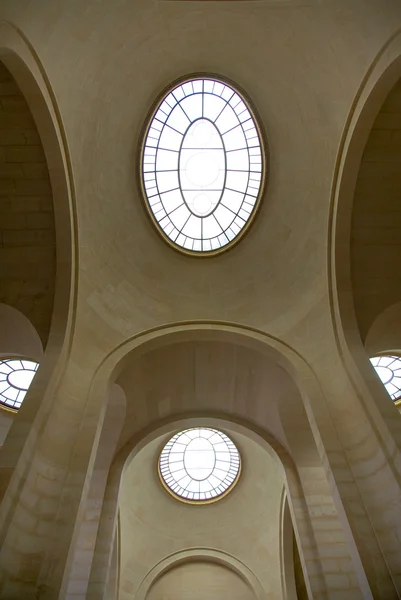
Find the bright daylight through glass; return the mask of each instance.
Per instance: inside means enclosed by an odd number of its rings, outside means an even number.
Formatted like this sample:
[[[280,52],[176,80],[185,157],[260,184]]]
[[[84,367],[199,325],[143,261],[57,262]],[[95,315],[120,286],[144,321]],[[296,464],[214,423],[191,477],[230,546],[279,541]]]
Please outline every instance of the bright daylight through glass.
[[[401,358],[398,356],[387,355],[385,356],[377,356],[370,359],[370,360],[387,391],[393,400],[401,399]]]
[[[226,493],[237,480],[240,470],[240,456],[236,447],[229,437],[220,431],[208,428],[191,428],[176,434],[168,441],[161,453],[159,460],[159,468],[160,474],[166,485],[175,495],[187,501],[200,502],[210,501]]]
[[[15,409],[19,408],[34,377],[39,366],[39,364],[35,362],[23,359],[9,359],[0,361],[0,403],[10,408]]]
[[[178,85],[164,97],[157,109],[147,131],[142,160],[142,172],[143,186],[151,213],[164,234],[176,245],[194,253],[214,252],[229,244],[240,234],[255,211],[262,185],[263,165],[260,136],[249,108],[239,94],[227,84],[211,79],[193,79]]]

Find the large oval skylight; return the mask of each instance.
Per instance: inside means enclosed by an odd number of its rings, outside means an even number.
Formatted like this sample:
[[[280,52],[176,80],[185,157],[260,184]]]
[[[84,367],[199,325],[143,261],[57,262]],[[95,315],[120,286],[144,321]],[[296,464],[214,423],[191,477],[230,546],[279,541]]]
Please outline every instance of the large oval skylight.
[[[394,401],[401,400],[401,357],[393,355],[382,355],[371,358],[370,360],[387,391]]]
[[[159,101],[147,128],[141,159],[142,186],[150,215],[165,239],[171,244],[193,254],[214,254],[226,248],[240,238],[253,218],[263,191],[265,163],[260,130],[250,106],[241,93],[230,85],[214,78],[194,77],[174,86]]]
[[[182,431],[173,436],[164,447],[159,457],[159,472],[163,482],[172,494],[184,501],[196,503],[210,502],[226,494],[236,482],[239,476],[241,463],[239,452],[230,438],[219,430],[203,428],[193,428]]]
[[[40,364],[29,360],[12,358],[0,361],[0,403],[9,408],[17,410],[20,406],[30,386]]]

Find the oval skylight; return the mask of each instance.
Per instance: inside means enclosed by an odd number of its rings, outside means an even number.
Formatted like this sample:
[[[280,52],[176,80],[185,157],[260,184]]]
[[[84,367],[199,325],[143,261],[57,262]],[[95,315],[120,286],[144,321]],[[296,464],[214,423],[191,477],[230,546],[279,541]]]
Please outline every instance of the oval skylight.
[[[11,409],[19,409],[24,398],[30,386],[40,364],[29,360],[13,358],[0,361],[0,403]]]
[[[228,84],[213,78],[194,77],[174,86],[159,101],[147,128],[141,159],[142,186],[150,215],[165,239],[172,245],[192,254],[214,254],[226,248],[240,238],[255,215],[263,189],[265,164],[261,133],[251,108],[240,92]]]
[[[370,360],[387,391],[394,401],[401,400],[401,357],[392,355],[382,355],[371,358]]]
[[[188,429],[180,432],[173,436],[164,447],[159,458],[159,472],[163,482],[170,492],[179,499],[193,503],[207,503],[227,494],[234,485],[239,477],[241,462],[239,453],[235,445],[229,437],[222,432],[214,429],[200,427]]]

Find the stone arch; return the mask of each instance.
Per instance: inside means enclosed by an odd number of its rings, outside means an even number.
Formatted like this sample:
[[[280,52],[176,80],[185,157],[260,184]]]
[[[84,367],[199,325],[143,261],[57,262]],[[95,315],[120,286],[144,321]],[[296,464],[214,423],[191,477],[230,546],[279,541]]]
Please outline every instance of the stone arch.
[[[193,426],[210,426],[221,428],[229,433],[238,432],[250,438],[263,448],[281,468],[288,496],[291,500],[291,518],[295,520],[294,526],[300,545],[304,548],[308,547],[310,556],[308,566],[304,564],[307,574],[306,581],[312,598],[313,589],[319,590],[325,584],[320,570],[313,528],[308,515],[308,508],[294,463],[282,445],[266,432],[249,423],[237,421],[228,415],[208,417],[190,414],[177,416],[142,431],[125,445],[115,457],[110,471],[99,525],[99,529],[87,598],[98,598],[107,588],[114,544],[110,542],[118,532],[118,508],[120,485],[124,471],[138,453],[151,442],[163,435],[167,435],[177,430]]]
[[[358,329],[352,291],[350,246],[351,220],[356,184],[364,150],[376,118],[388,95],[401,77],[401,32],[397,32],[379,53],[363,80],[345,126],[338,155],[332,195],[329,229],[329,286],[331,298],[331,307],[339,344],[346,344],[351,347],[360,345],[360,337]]]
[[[366,366],[366,356],[363,350],[355,312],[351,276],[351,254],[350,249],[351,221],[356,184],[364,150],[376,118],[386,99],[401,77],[401,32],[397,32],[380,52],[362,82],[345,127],[338,156],[333,187],[329,231],[329,284],[331,308],[337,341],[345,364],[352,363],[351,356],[360,357],[359,364],[364,361]],[[365,377],[369,378],[369,370],[365,369]]]
[[[389,451],[394,454],[394,440],[400,448],[401,442],[401,432],[398,418],[394,419],[396,410],[367,359],[369,348],[368,335],[372,336],[375,325],[385,318],[387,310],[391,312],[391,306],[387,307],[384,312],[379,314],[363,337],[368,341],[366,349],[361,338],[355,310],[351,277],[351,255],[350,248],[351,222],[354,198],[358,175],[364,151],[373,126],[381,108],[401,76],[401,32],[397,31],[381,50],[363,80],[345,127],[338,156],[332,194],[331,213],[329,227],[329,284],[331,308],[336,338],[343,364],[364,407],[373,426],[378,421],[379,412],[385,421],[385,426],[381,428],[383,438],[388,434],[383,430],[387,427],[392,436],[392,440],[384,442]]]
[[[331,212],[329,226],[329,242],[328,258],[330,301],[336,340],[344,367],[361,402],[372,427],[376,429],[379,422],[383,445],[390,454],[398,453],[401,445],[401,430],[399,420],[394,418],[397,412],[368,360],[367,353],[362,341],[355,310],[351,274],[351,253],[350,246],[351,224],[355,190],[364,150],[376,119],[386,99],[399,81],[401,76],[401,32],[397,31],[377,56],[363,80],[345,126],[338,156],[332,191]],[[375,325],[381,318],[380,314],[368,330],[372,332]],[[395,476],[401,477],[398,471]]]
[[[327,510],[330,517],[325,524],[336,527],[336,534],[346,555],[349,568],[355,570],[354,576],[359,580],[362,588],[368,590],[365,573],[346,519],[347,510],[333,485],[334,481],[327,458],[324,439],[320,436],[323,431],[332,441],[336,439],[336,434],[317,380],[312,370],[302,357],[289,346],[281,341],[259,331],[231,324],[195,322],[167,326],[145,332],[123,343],[107,356],[98,369],[92,383],[88,407],[98,405],[100,398],[106,399],[105,391],[109,381],[115,381],[133,353],[144,354],[152,349],[186,340],[224,340],[257,350],[276,361],[294,380],[300,391],[315,443],[320,464],[319,482],[324,482],[325,495],[328,500]],[[116,526],[118,493],[121,473],[126,457],[122,461],[120,452],[111,469],[103,503],[104,510],[100,520],[90,584],[87,598],[94,598],[105,588],[111,556],[111,546],[109,542],[113,538]],[[298,545],[302,553],[303,544],[298,532],[308,537],[311,547],[307,551],[317,558],[309,562],[309,568],[313,562],[315,572],[304,574],[310,594],[318,594],[327,589],[321,564],[318,560],[313,518],[308,517],[310,511],[313,515],[313,508],[307,504],[317,496],[311,496],[314,484],[310,479],[311,488],[306,493],[300,485],[299,474],[294,467],[285,473],[295,491],[291,495],[291,512],[294,522],[302,523],[296,530]],[[302,484],[308,486],[308,479],[311,473],[317,473],[312,469],[304,469]],[[140,442],[139,438],[131,441],[131,449]],[[93,455],[97,453],[96,443],[93,447]],[[142,438],[150,431],[141,431]],[[355,591],[355,598],[359,598],[359,592]],[[193,415],[179,415],[187,418]],[[224,415],[231,419],[232,415]]]
[[[15,508],[15,501],[25,482],[29,460],[39,439],[54,393],[64,369],[70,346],[71,333],[74,326],[76,297],[75,278],[76,273],[75,200],[72,174],[67,145],[62,123],[55,98],[47,77],[38,57],[28,41],[18,29],[6,22],[0,22],[0,60],[20,91],[28,107],[42,144],[54,201],[55,240],[57,255],[57,266],[54,282],[54,300],[49,317],[49,334],[42,338],[46,346],[40,369],[29,391],[29,402],[24,402],[13,424],[0,454],[1,484],[2,491],[6,490],[2,505],[2,518],[4,522],[10,520]],[[20,467],[17,474],[15,467],[19,461]]]
[[[143,581],[135,596],[135,600],[146,600],[148,594],[154,584],[166,573],[178,565],[184,564],[190,561],[203,560],[207,560],[213,563],[222,564],[239,575],[249,586],[252,590],[257,600],[262,600],[264,597],[262,586],[254,574],[246,565],[234,557],[222,551],[210,548],[193,548],[175,553],[167,557],[156,565],[148,574]]]
[[[57,253],[57,270],[54,274],[54,298],[49,315],[48,334],[45,330],[41,336],[50,351],[56,352],[71,325],[70,321],[74,312],[71,308],[74,301],[74,259],[76,251],[74,230],[75,224],[74,193],[72,183],[72,175],[67,146],[60,117],[51,87],[37,56],[27,40],[10,23],[0,22],[0,60],[12,78],[10,83],[14,86],[19,99],[26,104],[29,114],[27,118],[32,125],[32,134],[35,138],[33,146],[13,144],[14,140],[8,140],[13,151],[9,165],[26,168],[30,166],[30,177],[20,181],[21,185],[21,199],[24,192],[28,199],[34,190],[40,196],[40,192],[49,199],[54,216],[55,236],[55,249]],[[25,218],[36,216],[36,220],[42,215],[41,222],[45,220],[44,213],[40,211],[45,201],[34,197],[32,203],[36,206],[38,213],[33,214],[26,208],[27,202],[21,204],[20,211],[28,210],[29,215]],[[31,236],[26,242],[30,246],[44,247],[43,240]],[[32,147],[37,154],[44,153],[44,158],[38,157],[42,162],[27,162],[33,159],[28,151]],[[49,180],[39,178],[41,173],[33,173],[34,168],[38,169],[42,165],[48,174]],[[18,136],[24,135],[23,129],[19,127],[13,133]],[[17,187],[14,191],[18,193],[19,180],[8,179]],[[42,254],[38,251],[38,262]],[[33,224],[33,232],[42,230],[35,229]]]
[[[355,394],[357,401],[358,422],[366,440],[372,440],[377,436],[376,450],[364,451],[375,455],[376,460],[383,460],[388,466],[388,474],[393,486],[392,506],[399,506],[401,474],[399,467],[401,440],[401,423],[397,415],[397,411],[371,365],[364,344],[366,332],[359,326],[352,283],[351,240],[354,200],[362,158],[373,126],[381,108],[401,76],[401,32],[397,31],[380,51],[363,80],[345,125],[338,153],[333,183],[329,227],[328,264],[330,304],[336,342],[343,367],[349,377],[351,394]],[[390,532],[382,536],[381,514],[371,502],[371,497],[368,493],[363,499],[370,512],[370,520],[378,522],[375,526],[382,552],[390,545],[383,538],[392,536]],[[385,594],[395,593],[398,585],[399,561],[395,543],[388,555],[387,563],[392,574],[392,581],[388,580],[389,587]],[[370,476],[371,487],[376,476],[372,472]],[[386,303],[394,302],[398,298],[387,298]],[[361,491],[365,485],[360,481]]]
[[[75,318],[75,261],[76,251],[75,228],[75,201],[72,174],[67,145],[55,98],[45,72],[35,52],[22,33],[7,22],[0,22],[0,60],[10,74],[14,82],[28,108],[44,154],[52,191],[55,226],[55,239],[57,255],[57,270],[54,281],[54,301],[50,315],[51,323],[48,335],[45,339],[45,352],[42,369],[42,381],[48,381],[51,374],[56,375],[55,370],[56,364],[59,368],[69,349],[69,338]],[[29,179],[24,186],[29,187]],[[47,374],[43,380],[43,370]]]

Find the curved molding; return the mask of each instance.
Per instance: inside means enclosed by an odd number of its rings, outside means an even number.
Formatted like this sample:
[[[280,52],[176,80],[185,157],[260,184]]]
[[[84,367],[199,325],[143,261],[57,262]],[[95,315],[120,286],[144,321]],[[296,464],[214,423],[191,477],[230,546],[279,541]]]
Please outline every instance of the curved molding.
[[[56,228],[57,265],[54,306],[48,344],[47,345],[52,354],[60,350],[67,341],[67,352],[71,343],[70,333],[74,326],[76,311],[76,299],[77,263],[78,247],[76,237],[77,226],[76,205],[72,168],[64,127],[55,96],[45,70],[33,47],[23,33],[11,23],[0,20],[0,59],[6,66],[16,81],[27,102],[39,132],[45,154],[51,182],[53,197],[57,197],[57,202],[53,202]]]
[[[138,453],[147,445],[158,438],[162,438],[162,446],[171,435],[178,430],[195,426],[214,427],[226,432],[231,435],[238,433],[250,439],[264,449],[282,470],[284,491],[283,492],[283,507],[285,501],[287,510],[286,516],[287,543],[289,531],[292,537],[292,524],[287,497],[296,502],[303,497],[303,493],[296,466],[286,449],[268,432],[242,419],[227,415],[210,415],[206,417],[202,414],[186,414],[176,415],[138,432],[123,446],[114,459],[110,471],[108,484],[115,489],[114,503],[117,511],[119,491],[123,474],[128,466]],[[282,571],[281,575],[283,590],[287,590],[288,600],[295,598],[291,593],[292,588],[291,572],[287,565],[282,564]],[[304,513],[304,527],[308,528],[308,515]],[[310,586],[307,572],[305,578],[306,584]],[[146,594],[138,596],[138,598],[145,598]],[[241,452],[241,445],[237,443],[239,451]],[[264,594],[256,597],[265,598]],[[312,530],[309,534],[313,537]],[[146,588],[147,592],[151,585]],[[254,591],[259,588],[253,587]],[[156,581],[154,576],[152,582]]]
[[[107,386],[114,381],[132,358],[141,356],[154,349],[173,344],[193,340],[222,341],[248,347],[269,357],[282,367],[295,381],[302,395],[305,408],[310,420],[315,423],[314,430],[316,445],[320,452],[322,463],[327,464],[325,446],[319,432],[326,428],[319,422],[324,416],[322,409],[325,400],[315,374],[303,357],[287,344],[276,338],[260,331],[231,323],[198,321],[176,323],[145,331],[127,340],[115,348],[100,364],[94,377],[88,399],[88,410],[100,411],[103,416],[107,399]],[[303,531],[309,530],[308,536],[314,537],[306,507],[301,484],[294,461],[282,445],[267,431],[232,415],[210,414],[206,418],[204,413],[182,413],[151,423],[132,437],[119,451],[113,461],[109,476],[107,487],[108,500],[101,517],[100,529],[105,531],[117,516],[120,482],[124,468],[140,449],[157,437],[168,436],[175,430],[196,425],[214,426],[229,431],[237,431],[253,439],[265,448],[282,468],[288,496],[297,506],[304,519]],[[95,590],[97,564],[105,558],[100,554],[95,556],[88,589]],[[313,586],[309,580],[309,571],[305,577],[308,587],[318,586],[322,589],[326,589],[323,576],[320,572],[313,575]],[[98,409],[100,399],[103,399],[102,409]]]
[[[0,466],[7,469],[3,488],[5,492],[2,504],[1,523],[10,522],[16,506],[15,500],[25,482],[29,461],[23,461],[24,453],[32,454],[46,422],[49,406],[53,400],[70,352],[76,312],[77,294],[76,284],[77,278],[76,204],[71,163],[64,127],[55,96],[41,61],[25,35],[9,22],[0,21],[0,59],[11,73],[25,98],[37,126],[45,154],[53,193],[57,200],[54,204],[56,231],[57,262],[54,303],[49,338],[40,369],[30,390],[29,396],[23,404],[6,440],[0,458]],[[7,527],[0,527],[3,531],[1,542],[6,534]],[[10,456],[8,443],[13,449]],[[15,468],[19,461],[20,469]],[[35,428],[31,426],[35,419]]]
[[[364,78],[351,108],[343,133],[337,157],[332,189],[328,237],[328,266],[330,303],[337,345],[346,365],[349,358],[347,349],[362,347],[357,325],[353,302],[350,267],[350,236],[351,218],[354,194],[359,168],[366,143],[376,117],[386,97],[401,75],[401,30],[398,30],[390,39],[378,54]]]
[[[265,593],[260,582],[254,573],[241,561],[232,555],[223,551],[212,548],[204,547],[197,547],[173,553],[163,559],[152,568],[142,581],[134,597],[137,600],[146,600],[147,595],[156,581],[170,570],[187,562],[200,561],[206,561],[224,566],[238,575],[252,590],[258,600],[263,600],[265,597]]]
[[[160,347],[173,344],[190,341],[222,341],[244,346],[262,353],[268,356],[285,369],[288,374],[297,382],[307,373],[310,380],[316,379],[313,369],[302,356],[286,342],[257,329],[229,322],[199,320],[171,323],[144,331],[124,341],[111,351],[103,360],[98,367],[93,380],[92,389],[98,385],[104,385],[107,381],[116,379],[134,353],[138,356]]]
[[[297,596],[295,579],[294,566],[293,530],[293,527],[287,495],[285,488],[283,488],[281,501],[280,516],[280,547],[281,579],[284,598],[287,600],[297,600]]]
[[[401,30],[398,30],[387,42],[376,57],[362,82],[350,111],[343,133],[337,157],[332,187],[328,237],[328,278],[329,298],[334,334],[340,358],[356,395],[359,399],[371,427],[382,441],[385,454],[392,468],[393,475],[398,481],[400,476],[394,466],[395,439],[398,435],[398,421],[394,418],[396,409],[376,375],[367,358],[366,350],[361,341],[356,319],[351,281],[350,254],[350,242],[351,220],[354,195],[360,164],[369,134],[379,111],[389,93],[401,76]]]

